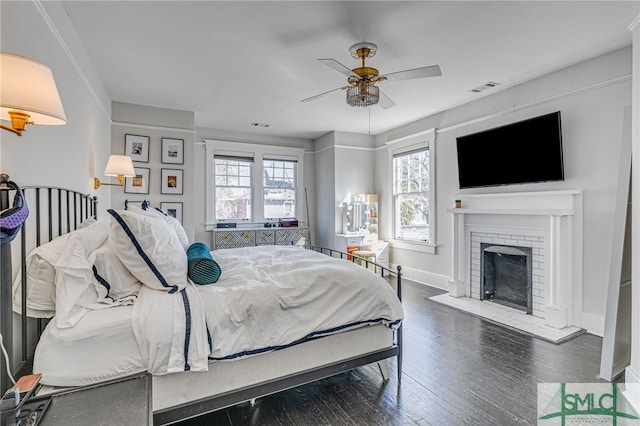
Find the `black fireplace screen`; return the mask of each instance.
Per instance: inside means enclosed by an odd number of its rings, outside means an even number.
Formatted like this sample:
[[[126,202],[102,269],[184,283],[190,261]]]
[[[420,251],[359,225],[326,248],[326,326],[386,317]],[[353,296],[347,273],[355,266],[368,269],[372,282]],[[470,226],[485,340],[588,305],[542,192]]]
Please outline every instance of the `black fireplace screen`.
[[[481,290],[480,297],[484,300],[489,300],[525,311],[530,315],[532,311],[532,267],[531,263],[532,255],[532,249],[527,247],[518,247],[481,243]]]

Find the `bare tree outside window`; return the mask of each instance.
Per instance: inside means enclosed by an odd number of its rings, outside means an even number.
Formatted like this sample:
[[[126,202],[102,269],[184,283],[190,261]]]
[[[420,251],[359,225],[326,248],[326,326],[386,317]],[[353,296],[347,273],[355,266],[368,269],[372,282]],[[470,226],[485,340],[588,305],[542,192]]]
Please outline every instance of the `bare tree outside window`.
[[[246,159],[215,157],[214,171],[215,187],[215,216],[216,220],[250,220],[252,217],[251,199],[252,201],[252,185],[253,163],[252,159]]]
[[[395,238],[401,239],[423,241],[429,241],[429,218],[430,214],[429,207],[430,176],[429,169],[429,149],[398,155],[393,157],[394,181]]]

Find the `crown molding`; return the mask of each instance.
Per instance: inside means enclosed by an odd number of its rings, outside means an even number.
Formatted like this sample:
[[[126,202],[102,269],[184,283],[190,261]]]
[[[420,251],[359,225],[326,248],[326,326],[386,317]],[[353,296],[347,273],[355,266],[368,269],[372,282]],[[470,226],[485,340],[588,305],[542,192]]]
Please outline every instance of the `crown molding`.
[[[39,13],[68,58],[71,64],[90,93],[106,117],[111,120],[110,104],[111,100],[104,90],[101,96],[92,83],[76,58],[69,45],[65,40],[55,21],[51,16],[44,4],[52,8],[57,7],[62,9],[60,11],[62,16],[66,17],[68,23],[75,33],[75,29],[69,19],[61,3],[57,2],[37,0],[31,0]],[[107,106],[104,102],[109,101]]]

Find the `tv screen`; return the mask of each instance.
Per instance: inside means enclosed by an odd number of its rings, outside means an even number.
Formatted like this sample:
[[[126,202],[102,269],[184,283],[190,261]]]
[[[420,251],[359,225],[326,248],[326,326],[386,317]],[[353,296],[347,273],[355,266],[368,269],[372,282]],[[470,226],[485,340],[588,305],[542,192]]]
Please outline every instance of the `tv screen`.
[[[562,139],[560,111],[457,138],[457,151],[459,182],[461,189],[468,188],[564,180]]]

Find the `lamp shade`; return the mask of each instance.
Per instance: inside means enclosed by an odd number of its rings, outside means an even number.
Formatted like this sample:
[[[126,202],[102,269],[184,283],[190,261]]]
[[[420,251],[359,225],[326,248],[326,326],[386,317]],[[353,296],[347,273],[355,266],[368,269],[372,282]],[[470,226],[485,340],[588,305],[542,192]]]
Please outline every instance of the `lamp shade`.
[[[107,176],[119,176],[132,177],[136,176],[136,175],[132,161],[130,157],[123,155],[111,155],[109,159],[105,168],[104,175]]]
[[[49,67],[30,59],[15,55],[0,52],[0,119],[10,121],[8,111],[15,110],[29,114],[29,120],[38,125],[66,125],[66,117],[52,73]]]

